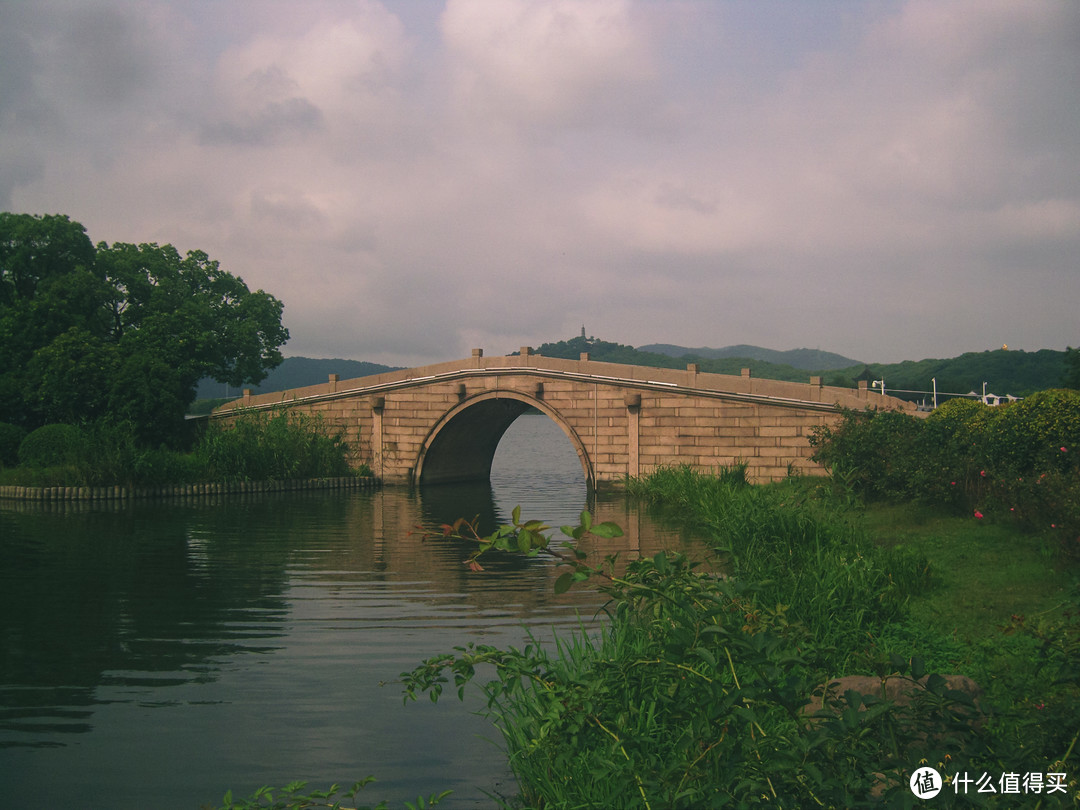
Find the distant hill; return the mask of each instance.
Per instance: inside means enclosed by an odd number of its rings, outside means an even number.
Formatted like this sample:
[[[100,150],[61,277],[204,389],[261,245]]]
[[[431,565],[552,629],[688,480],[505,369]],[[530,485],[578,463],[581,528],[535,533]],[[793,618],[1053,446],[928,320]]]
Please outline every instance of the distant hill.
[[[698,362],[701,371],[713,373],[739,375],[742,368],[751,366],[755,376],[773,379],[805,382],[809,377],[808,371],[784,364],[771,362],[743,357],[708,358],[692,355],[678,356],[605,341],[594,338],[576,337],[565,341],[543,344],[536,349],[542,356],[572,359],[578,359],[581,353],[588,352],[591,360],[655,367],[685,369],[688,362]]]
[[[982,395],[984,381],[987,393],[1023,397],[1036,391],[1063,386],[1066,373],[1065,351],[1043,350],[1032,352],[1000,349],[990,351],[966,353],[952,359],[928,359],[890,364],[857,365],[837,372],[840,378],[854,380],[860,378],[884,379],[887,391],[891,392],[904,390],[931,391],[935,378],[940,402],[942,393],[966,394],[972,391]],[[921,398],[898,392],[901,397],[911,399]]]
[[[938,393],[966,394],[971,391],[981,394],[983,381],[987,383],[987,393],[1023,397],[1033,392],[1062,386],[1065,376],[1065,352],[1050,350],[1031,351],[999,350],[964,354],[952,359],[930,359],[889,364],[864,364],[832,353],[806,349],[783,352],[752,346],[733,346],[722,349],[692,349],[664,344],[653,344],[638,348],[591,338],[576,337],[569,340],[544,344],[536,350],[544,356],[576,359],[585,351],[595,360],[667,368],[684,368],[688,362],[697,362],[702,372],[738,375],[743,367],[751,367],[753,377],[804,382],[811,376],[821,376],[825,385],[854,388],[859,380],[885,380],[887,392],[912,400],[931,399],[920,392],[931,392],[936,377]],[[823,366],[811,366],[810,357],[825,361]],[[703,352],[727,356],[706,357]]]
[[[280,366],[271,371],[263,381],[257,385],[243,386],[251,389],[253,393],[272,392],[327,382],[329,374],[337,373],[342,380],[383,373],[401,368],[360,361],[340,359],[318,359],[303,357],[286,357]],[[243,391],[206,378],[201,381],[197,390],[197,399],[208,399],[239,396]]]
[[[650,344],[638,347],[639,351],[658,353],[678,358],[725,359],[745,359],[763,361],[778,365],[784,365],[807,371],[818,371],[842,369],[859,364],[861,361],[825,351],[804,348],[784,351],[779,351],[751,345],[742,344],[719,348],[690,348],[668,344]]]

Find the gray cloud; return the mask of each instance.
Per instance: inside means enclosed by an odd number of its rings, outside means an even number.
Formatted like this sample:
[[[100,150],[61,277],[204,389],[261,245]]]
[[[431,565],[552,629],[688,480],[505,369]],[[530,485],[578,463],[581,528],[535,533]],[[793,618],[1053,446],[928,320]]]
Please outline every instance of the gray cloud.
[[[269,101],[260,105],[256,109],[233,115],[225,120],[208,123],[204,130],[204,138],[209,144],[222,143],[240,146],[266,146],[276,144],[294,137],[302,140],[303,136],[318,130],[322,122],[322,114],[309,100],[301,98],[289,98],[279,101]]]
[[[117,2],[5,4],[0,13],[0,198],[12,210],[63,212],[84,223],[95,240],[166,242],[205,250],[230,270],[285,301],[291,353],[410,364],[464,356],[476,345],[493,354],[576,334],[583,321],[591,334],[630,344],[815,346],[870,360],[919,359],[1009,344],[1026,350],[1077,344],[1074,309],[1080,246],[1080,8],[1073,4],[908,0],[872,5],[816,4],[812,15],[789,7],[697,2],[662,4],[624,0],[521,2],[214,3]]]

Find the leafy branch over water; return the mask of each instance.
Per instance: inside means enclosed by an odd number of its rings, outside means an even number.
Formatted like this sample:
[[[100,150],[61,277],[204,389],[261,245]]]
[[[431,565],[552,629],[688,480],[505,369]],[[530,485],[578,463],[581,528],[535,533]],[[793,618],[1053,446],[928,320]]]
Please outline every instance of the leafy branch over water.
[[[465,541],[476,545],[465,562],[473,572],[479,572],[484,570],[478,559],[493,550],[533,557],[543,554],[571,568],[558,578],[554,587],[556,594],[564,593],[574,583],[596,576],[611,582],[617,581],[604,569],[590,566],[586,563],[587,555],[567,541],[554,548],[548,534],[552,527],[538,520],[521,521],[521,506],[516,506],[512,512],[511,523],[500,525],[492,534],[485,536],[480,535],[478,517],[470,521],[461,517],[452,524],[443,524],[435,529],[419,528],[425,538],[434,536]],[[622,528],[612,522],[593,523],[591,514],[584,510],[580,516],[580,523],[577,527],[561,526],[562,535],[577,542],[588,536],[605,539],[623,536]]]
[[[308,808],[329,808],[333,810],[388,810],[387,802],[381,801],[375,805],[353,805],[352,803],[363,789],[375,781],[374,777],[369,776],[344,790],[336,783],[324,791],[307,791],[307,782],[297,781],[280,788],[263,786],[246,799],[235,799],[229,790],[223,798],[223,805],[217,810],[302,810]],[[421,796],[414,802],[405,802],[406,810],[418,810],[434,807],[451,794],[449,790],[425,798]],[[342,801],[349,801],[350,805],[343,805]]]

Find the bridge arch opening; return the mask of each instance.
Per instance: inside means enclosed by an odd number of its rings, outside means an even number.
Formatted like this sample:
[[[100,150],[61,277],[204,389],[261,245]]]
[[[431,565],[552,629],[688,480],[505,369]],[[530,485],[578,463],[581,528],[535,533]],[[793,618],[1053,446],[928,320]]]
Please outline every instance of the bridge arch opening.
[[[512,423],[531,408],[536,408],[554,421],[569,439],[579,459],[587,486],[591,491],[595,481],[590,460],[581,440],[556,411],[541,400],[519,393],[502,391],[485,393],[462,402],[444,415],[427,436],[414,469],[413,482],[421,485],[490,480],[492,464],[500,441]]]

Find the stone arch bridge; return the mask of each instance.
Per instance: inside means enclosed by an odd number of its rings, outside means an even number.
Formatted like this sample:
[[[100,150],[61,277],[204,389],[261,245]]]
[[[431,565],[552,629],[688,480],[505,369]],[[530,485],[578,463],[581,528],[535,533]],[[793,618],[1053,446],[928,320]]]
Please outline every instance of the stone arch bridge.
[[[822,473],[810,457],[809,434],[814,427],[836,420],[840,408],[886,407],[914,411],[913,404],[868,390],[863,382],[858,390],[823,386],[817,377],[798,383],[753,378],[747,368],[740,376],[700,373],[696,364],[675,370],[592,361],[583,353],[579,360],[546,358],[523,346],[519,356],[486,357],[476,348],[471,358],[342,381],[332,374],[326,384],[243,397],[214,410],[211,419],[231,419],[242,409],[284,408],[320,415],[330,425],[342,431],[355,464],[366,463],[385,483],[424,484],[487,479],[498,443],[511,422],[532,407],[544,413],[559,425],[576,449],[588,486],[615,484],[663,466],[684,464],[706,472],[744,461],[753,480],[774,480],[790,473]]]

